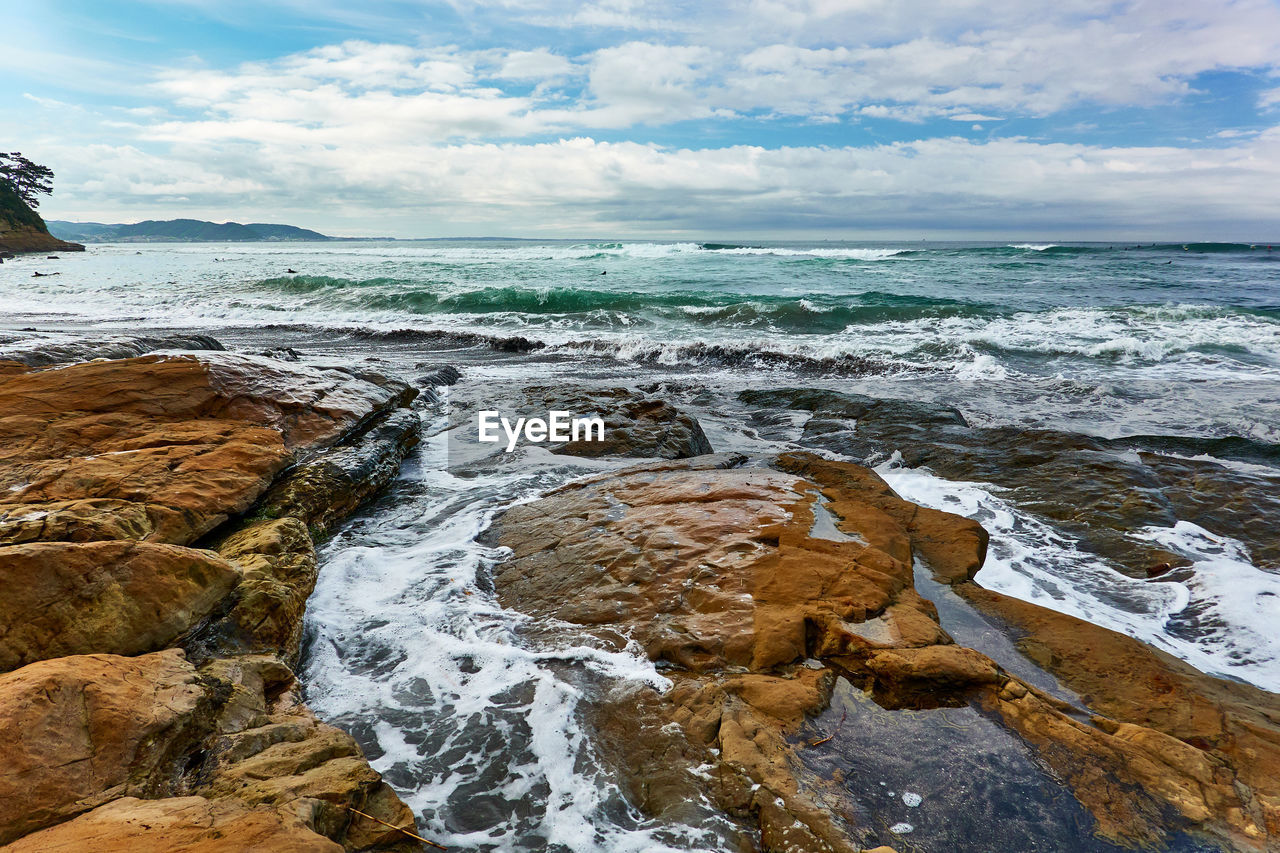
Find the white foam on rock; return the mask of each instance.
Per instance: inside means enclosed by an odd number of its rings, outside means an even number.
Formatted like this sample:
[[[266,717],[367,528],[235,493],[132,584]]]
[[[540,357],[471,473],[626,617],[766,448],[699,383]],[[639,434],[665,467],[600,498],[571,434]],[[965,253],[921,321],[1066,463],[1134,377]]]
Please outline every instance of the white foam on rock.
[[[707,806],[708,823],[699,827],[649,820],[629,807],[599,758],[579,719],[580,707],[597,687],[620,683],[665,689],[670,686],[636,646],[613,652],[584,642],[529,639],[529,630],[544,627],[500,606],[486,585],[487,567],[504,553],[475,541],[497,509],[573,476],[564,458],[531,458],[528,464],[497,474],[460,479],[441,469],[446,435],[437,431],[420,456],[406,464],[395,505],[339,534],[322,549],[320,578],[307,610],[309,644],[302,676],[312,708],[323,718],[351,728],[365,743],[372,762],[411,806],[429,838],[452,848],[483,850],[558,849],[578,853],[715,849],[722,845],[713,827],[725,825]]]
[[[1133,535],[1185,556],[1193,563],[1188,580],[1136,580],[1114,569],[1102,558],[1079,550],[1073,541],[1042,520],[1001,497],[999,488],[981,483],[946,480],[924,469],[903,467],[898,454],[875,469],[901,497],[916,503],[971,518],[984,525],[991,537],[987,559],[975,579],[981,586],[1127,634],[1172,654],[1208,674],[1241,680],[1280,693],[1280,637],[1274,629],[1280,612],[1280,576],[1252,565],[1243,544],[1183,521],[1170,528],[1147,528]]]

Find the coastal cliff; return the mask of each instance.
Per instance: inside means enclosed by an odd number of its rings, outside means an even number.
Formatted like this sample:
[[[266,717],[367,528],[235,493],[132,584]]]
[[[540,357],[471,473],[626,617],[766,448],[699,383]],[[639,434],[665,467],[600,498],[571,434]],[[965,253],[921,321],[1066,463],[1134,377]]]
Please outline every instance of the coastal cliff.
[[[24,202],[14,191],[0,182],[0,255],[36,252],[65,251],[84,251],[84,245],[64,241],[52,236],[42,218]]]
[[[417,391],[385,376],[220,352],[216,341],[186,341],[216,349],[35,368],[46,354],[0,363],[0,575],[6,592],[0,609],[0,765],[0,843],[5,851],[78,850],[231,850],[334,851],[419,849],[412,813],[366,761],[353,737],[316,719],[302,702],[292,668],[298,660],[303,611],[317,575],[314,539],[388,483],[418,439],[418,416],[406,408]]]

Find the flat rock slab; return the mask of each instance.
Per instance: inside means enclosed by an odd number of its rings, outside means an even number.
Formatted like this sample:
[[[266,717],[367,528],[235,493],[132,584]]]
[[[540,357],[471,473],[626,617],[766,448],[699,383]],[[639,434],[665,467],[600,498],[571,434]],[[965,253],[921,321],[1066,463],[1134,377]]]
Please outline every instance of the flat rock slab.
[[[408,385],[376,375],[316,368],[224,352],[204,352],[197,355],[157,355],[0,376],[0,544],[55,539],[74,541],[128,538],[187,545],[252,505],[290,462],[330,446],[362,428],[390,409],[408,402],[415,392]]]
[[[151,800],[124,798],[103,806],[66,823],[27,836],[1,848],[4,853],[72,853],[91,850],[97,853],[228,853],[232,851],[268,851],[272,853],[341,853],[344,847],[310,830],[297,817],[269,808],[250,808],[231,800],[210,800],[203,797],[182,797]]]

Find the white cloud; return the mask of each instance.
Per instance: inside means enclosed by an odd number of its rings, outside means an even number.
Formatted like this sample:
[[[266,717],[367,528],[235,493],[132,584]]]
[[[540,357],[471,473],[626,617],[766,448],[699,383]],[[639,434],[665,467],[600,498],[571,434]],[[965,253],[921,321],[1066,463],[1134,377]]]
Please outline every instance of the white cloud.
[[[494,76],[502,79],[521,80],[555,81],[572,73],[574,66],[567,58],[553,53],[545,47],[537,50],[527,51],[513,51],[503,57]]]
[[[1020,116],[1043,116],[1086,103],[1108,107],[1164,104],[1187,96],[1198,73],[1224,69],[1280,70],[1280,7],[1267,0],[1130,0],[1114,3],[1097,0],[1037,0],[994,15],[986,4],[916,0],[741,0],[709,7],[612,0],[570,9],[560,2],[500,3],[503,13],[518,17],[563,13],[565,26],[583,26],[580,15],[625,18],[638,28],[655,17],[680,26],[568,56],[545,47],[475,50],[351,41],[223,71],[203,69],[167,72],[159,86],[180,104],[239,120],[315,112],[317,95],[332,102],[335,110],[362,112],[354,102],[375,96],[399,122],[407,113],[436,111],[440,119],[424,129],[412,121],[407,128],[437,138],[507,137],[648,125],[721,116],[826,120],[860,115],[916,122],[939,117],[969,122]],[[1261,94],[1258,108],[1275,106],[1275,89]],[[535,85],[532,92],[506,93],[511,82]]]
[[[1091,221],[1100,228],[1197,226],[1203,223],[1280,223],[1280,203],[1256,191],[1280,179],[1280,131],[1230,137],[1214,150],[1067,145],[1028,140],[923,139],[891,145],[767,148],[718,142],[691,150],[643,144],[655,126],[697,119],[710,128],[784,121],[797,128],[884,118],[916,124],[940,118],[976,124],[1080,108],[1162,104],[1185,98],[1203,71],[1244,68],[1266,76],[1280,71],[1280,7],[1268,0],[1030,0],[998,11],[976,0],[736,0],[715,4],[630,0],[480,0],[455,3],[460,16],[489,13],[517,30],[520,20],[576,29],[561,39],[530,29],[519,44],[474,46],[353,40],[225,69],[200,66],[163,71],[149,89],[155,103],[64,121],[45,146],[60,179],[50,210],[97,212],[116,199],[147,215],[268,216],[324,225],[308,217],[339,210],[362,230],[418,234],[442,230],[687,231],[941,227],[998,228],[1000,222],[1035,228]],[[604,143],[591,136],[637,128],[630,142]],[[1259,94],[1260,111],[1280,106],[1280,88]],[[73,125],[97,145],[66,143]]]
[[[1008,231],[1010,222],[1023,231],[1078,230],[1080,222],[1110,233],[1194,233],[1280,220],[1280,200],[1255,188],[1280,183],[1280,127],[1231,147],[1215,149],[1117,148],[1002,140],[979,143],[950,138],[864,147],[767,149],[748,145],[696,150],[575,138],[546,143],[428,145],[393,139],[342,150],[285,140],[208,146],[187,143],[162,159],[129,147],[92,149],[93,173],[70,164],[87,153],[67,151],[53,163],[74,189],[51,200],[50,210],[91,212],[110,201],[131,200],[144,215],[159,215],[171,199],[182,197],[184,213],[211,218],[260,215],[312,223],[315,210],[343,208],[362,231],[407,235],[476,233],[476,228],[562,234],[687,232],[694,233],[890,230]],[[204,166],[216,152],[218,171]]]

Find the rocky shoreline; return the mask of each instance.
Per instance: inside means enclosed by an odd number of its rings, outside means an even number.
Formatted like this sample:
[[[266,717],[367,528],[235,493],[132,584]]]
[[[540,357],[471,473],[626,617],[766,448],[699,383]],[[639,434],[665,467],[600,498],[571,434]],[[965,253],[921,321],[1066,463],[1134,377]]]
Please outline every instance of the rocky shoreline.
[[[748,405],[819,412],[807,422],[819,452],[741,453],[715,448],[697,419],[661,397],[661,390],[526,385],[509,403],[597,410],[609,425],[608,445],[555,447],[554,453],[635,461],[569,482],[498,515],[483,538],[508,550],[492,571],[492,595],[543,631],[586,639],[605,651],[638,647],[656,665],[664,686],[622,681],[587,707],[585,725],[633,808],[676,825],[708,802],[736,826],[733,842],[742,851],[920,850],[908,822],[878,825],[892,764],[910,778],[919,743],[947,743],[943,769],[886,791],[908,817],[924,795],[949,804],[962,831],[993,833],[989,849],[1280,850],[1280,695],[1210,676],[1133,638],[978,586],[988,535],[976,521],[904,501],[871,469],[824,455],[856,417],[859,440],[911,449],[923,430],[949,436],[952,456],[927,460],[962,474],[979,466],[985,436],[948,411],[785,389],[749,395]],[[345,732],[316,719],[302,702],[296,678],[304,608],[318,576],[315,544],[390,482],[419,439],[418,388],[375,371],[223,352],[216,340],[187,337],[29,348],[0,363],[0,569],[8,591],[0,604],[0,763],[0,850],[425,850],[413,814]],[[1106,549],[1110,505],[1096,499],[1079,518]],[[417,379],[428,406],[459,374],[445,366]],[[470,474],[506,461],[465,449],[449,461]],[[1052,469],[1068,452],[1103,453],[1058,441],[1035,459]],[[456,432],[474,407],[462,395],[451,401],[449,427]],[[1124,505],[1125,514],[1156,518],[1148,505]],[[1197,492],[1165,486],[1174,500],[1195,501]]]
[[[541,618],[582,625],[601,638],[636,638],[673,684],[665,695],[627,695],[597,710],[635,800],[663,814],[702,794],[756,831],[763,850],[857,851],[900,835],[860,824],[852,794],[875,784],[869,779],[822,777],[807,769],[843,748],[840,721],[826,734],[803,724],[828,708],[838,683],[892,712],[968,708],[1029,746],[1048,783],[1068,791],[1084,809],[1072,849],[1275,849],[1280,823],[1280,697],[1248,686],[1214,679],[1129,637],[979,587],[971,581],[984,559],[987,534],[971,520],[904,502],[870,469],[799,452],[765,459],[723,454],[645,466],[573,483],[498,519],[496,537],[514,553],[495,578],[502,603]],[[1013,640],[1026,660],[999,662],[954,640],[912,579],[917,562]],[[1055,675],[1069,693],[1037,687],[1036,667]]]
[[[389,482],[418,436],[418,417],[407,409],[416,389],[378,374],[306,367],[266,358],[205,351],[38,367],[59,356],[40,352],[0,364],[0,570],[5,582],[0,652],[0,729],[8,746],[0,754],[0,842],[5,850],[418,850],[413,814],[371,768],[351,736],[316,719],[301,701],[295,675],[304,607],[317,573],[313,541]]]

